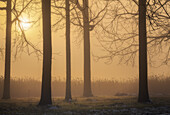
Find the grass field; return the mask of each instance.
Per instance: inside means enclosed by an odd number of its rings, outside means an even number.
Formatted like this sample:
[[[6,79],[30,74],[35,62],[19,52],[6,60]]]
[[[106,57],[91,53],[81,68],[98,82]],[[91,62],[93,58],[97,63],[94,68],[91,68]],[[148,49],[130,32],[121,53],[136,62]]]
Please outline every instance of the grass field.
[[[53,105],[51,106],[41,107],[37,106],[39,101],[40,94],[41,88],[41,82],[33,79],[11,79],[11,94],[12,100],[0,100],[0,115],[54,115],[58,114],[71,115],[84,115],[88,114],[89,115],[93,114],[98,115],[120,115],[118,114],[127,115],[157,115],[161,114],[164,115],[170,115],[170,77],[159,76],[154,76],[149,79],[149,95],[150,93],[152,103],[145,104],[141,104],[137,103],[138,85],[138,81],[137,79],[125,81],[103,80],[92,81],[92,88],[94,97],[89,98],[85,98],[81,97],[83,93],[83,81],[79,80],[72,80],[72,94],[73,98],[72,102],[68,103],[64,102],[65,88],[65,82],[60,80],[52,80],[52,89]],[[3,87],[3,77],[0,77],[0,97],[2,97]]]
[[[92,81],[92,91],[94,96],[113,96],[121,94],[125,94],[127,96],[137,96],[138,94],[138,79],[130,79],[126,81],[106,80],[100,80]],[[36,97],[40,97],[41,91],[41,83],[40,81],[28,78],[27,79],[21,78],[23,79],[11,79],[11,97],[18,98]],[[149,79],[149,94],[152,96],[170,96],[170,77],[168,76],[151,76]],[[52,97],[64,97],[65,95],[65,82],[64,80],[62,81],[58,79],[52,81]],[[72,96],[77,97],[79,97],[83,95],[83,82],[84,81],[80,80],[73,79],[72,82],[71,86],[72,88]],[[0,97],[2,97],[3,89],[3,77],[0,77]]]
[[[109,114],[107,115],[114,114],[118,115],[121,114],[123,115],[128,114],[142,114],[147,115],[166,114],[170,114],[170,97],[151,97],[152,103],[143,104],[139,103],[137,103],[137,99],[136,97],[124,96],[119,97],[113,96],[115,97],[90,97],[92,98],[74,97],[72,101],[73,102],[68,103],[64,101],[63,102],[64,98],[53,98],[53,105],[42,107],[37,106],[39,101],[39,98],[19,98],[8,100],[0,100],[0,115],[16,115],[14,114],[21,115],[55,115],[59,114],[70,115],[77,115],[82,114],[80,115],[86,114],[91,115],[89,114],[102,115]]]

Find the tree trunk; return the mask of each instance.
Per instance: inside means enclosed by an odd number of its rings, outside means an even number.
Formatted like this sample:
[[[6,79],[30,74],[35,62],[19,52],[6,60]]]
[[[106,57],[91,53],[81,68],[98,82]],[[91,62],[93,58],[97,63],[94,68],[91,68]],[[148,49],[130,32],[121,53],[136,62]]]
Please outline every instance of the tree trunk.
[[[147,75],[148,77],[147,68],[147,41],[146,24],[146,0],[139,0],[139,91],[138,102],[148,102],[150,101],[149,99],[148,86]]]
[[[70,51],[71,53],[70,48],[71,50],[70,45],[70,11],[69,0],[65,0],[66,4],[66,92],[65,99],[66,101],[70,101],[72,99],[71,94],[71,56]]]
[[[11,19],[11,0],[7,0],[7,7],[6,12],[7,12],[6,16],[7,14],[6,21],[7,19],[6,24],[6,45],[5,60],[5,73],[4,78],[5,76],[4,82],[4,84],[3,97],[1,98],[6,99],[10,99],[10,72],[11,68],[10,70],[11,66],[11,30],[12,26],[11,22],[12,24]]]
[[[52,104],[51,93],[51,63],[52,53],[51,36],[51,0],[42,0],[42,7],[43,23],[43,69],[42,78],[42,82],[41,97],[39,105],[47,105]]]
[[[87,97],[94,96],[92,95],[91,84],[91,69],[90,54],[90,38],[89,23],[89,19],[88,4],[88,0],[83,0],[83,23],[84,27],[83,25],[84,33],[84,89],[83,96]]]

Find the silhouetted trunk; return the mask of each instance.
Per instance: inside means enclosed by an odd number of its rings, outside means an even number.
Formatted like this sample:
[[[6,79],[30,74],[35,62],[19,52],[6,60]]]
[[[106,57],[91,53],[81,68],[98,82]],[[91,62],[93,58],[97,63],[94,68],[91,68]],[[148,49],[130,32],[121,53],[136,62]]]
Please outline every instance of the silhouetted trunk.
[[[89,23],[89,19],[88,4],[88,0],[83,0],[83,23],[84,27],[83,25],[84,33],[84,89],[83,96],[87,97],[94,96],[92,95],[91,84],[91,69],[90,54],[90,38]]]
[[[51,93],[51,63],[52,53],[51,36],[51,0],[42,0],[42,7],[43,23],[43,67],[42,78],[42,82],[41,97],[39,105],[47,105],[52,104]]]
[[[70,45],[70,11],[69,0],[65,0],[66,4],[66,92],[65,99],[66,101],[70,101],[72,99],[71,94],[71,59],[70,48],[71,50]]]
[[[7,19],[6,24],[6,43],[5,58],[5,73],[4,78],[5,76],[4,80],[4,84],[3,97],[1,98],[6,99],[10,99],[10,72],[11,68],[10,70],[11,64],[11,30],[12,26],[11,22],[12,24],[11,19],[11,0],[7,0],[7,7],[6,12],[7,12],[6,16],[7,14],[6,19]]]
[[[138,102],[147,102],[151,101],[149,99],[148,89],[148,85],[147,76],[148,76],[147,69],[147,41],[146,24],[146,0],[139,0],[139,91]]]

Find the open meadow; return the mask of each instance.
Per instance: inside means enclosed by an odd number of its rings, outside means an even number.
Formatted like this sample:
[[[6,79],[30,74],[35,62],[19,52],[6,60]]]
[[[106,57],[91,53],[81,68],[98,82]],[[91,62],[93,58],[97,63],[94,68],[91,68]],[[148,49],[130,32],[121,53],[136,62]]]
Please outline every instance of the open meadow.
[[[109,115],[113,114],[118,115],[158,115],[156,114],[169,115],[170,113],[170,97],[151,97],[152,103],[143,104],[141,103],[137,103],[137,98],[135,97],[126,96],[120,97],[115,96],[113,97],[94,97],[88,98],[78,97],[74,97],[72,101],[68,103],[64,101],[64,98],[53,98],[53,105],[42,106],[38,106],[39,98],[14,98],[10,100],[0,100],[0,114],[3,115],[55,115],[59,114],[68,115],[81,115],[85,114],[92,115]]]
[[[170,83],[170,77],[165,77],[163,78],[154,76],[149,79],[149,89],[151,97],[151,103],[147,103],[143,104],[137,102],[138,90],[138,84],[137,80],[122,81],[112,81],[106,80],[104,81],[100,80],[92,82],[92,86],[94,97],[90,97],[88,98],[82,97],[83,81],[77,80],[72,80],[72,93],[73,97],[72,101],[68,102],[64,101],[65,89],[65,82],[60,80],[54,80],[52,83],[52,100],[53,104],[45,106],[38,106],[39,100],[40,100],[41,82],[36,80],[30,79],[11,79],[11,94],[12,98],[9,100],[0,100],[0,114],[5,115],[46,115],[54,115],[58,114],[71,115],[77,114],[78,115],[89,114],[109,115],[113,114],[117,115],[121,114],[122,115],[128,114],[127,115],[135,114],[143,115],[152,115],[161,114],[166,115],[170,114],[170,89],[169,91]],[[1,76],[0,83],[0,93],[2,97],[3,85],[3,79]]]

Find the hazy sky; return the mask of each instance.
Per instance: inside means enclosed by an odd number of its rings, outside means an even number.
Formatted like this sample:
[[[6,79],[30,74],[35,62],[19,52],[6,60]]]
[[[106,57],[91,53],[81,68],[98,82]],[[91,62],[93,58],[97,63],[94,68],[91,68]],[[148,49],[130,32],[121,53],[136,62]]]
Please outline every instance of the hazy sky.
[[[92,80],[103,79],[113,79],[126,80],[130,78],[137,78],[138,76],[138,65],[132,66],[123,65],[123,64],[119,65],[117,60],[114,60],[112,64],[106,65],[104,62],[106,61],[100,61],[98,62],[94,61],[92,55],[91,57],[91,64]],[[28,56],[28,55],[24,53],[15,60],[12,55],[11,76],[13,78],[20,78],[18,77],[27,78],[29,77],[37,79],[41,79],[42,73],[42,57],[39,61],[35,55]],[[65,32],[64,28],[63,30],[55,32],[54,30],[52,33],[53,55],[52,66],[52,79],[58,78],[63,79],[65,78],[65,67],[66,63],[65,65],[66,60],[65,55],[65,39],[64,34]],[[75,42],[78,39],[82,39],[82,36],[79,37],[81,38],[77,38],[78,34],[74,31],[72,31],[71,41],[72,69],[72,75],[73,79],[83,79],[83,40],[80,45]],[[41,28],[39,27],[34,27],[33,29],[29,30],[27,30],[26,34],[28,39],[32,42],[35,43],[42,43],[42,39],[40,37],[41,32]],[[170,76],[170,67],[166,66],[163,66],[159,68],[153,68],[149,67],[149,75],[161,75]],[[0,47],[4,47],[5,41],[5,16],[0,16]],[[95,54],[99,54],[99,53],[101,49],[99,46],[98,42],[95,38],[94,35],[91,35],[91,53]],[[0,75],[4,75],[4,58],[0,60]],[[14,38],[14,34],[12,38],[13,40]],[[60,53],[57,56],[56,53]],[[136,58],[136,62],[137,64],[137,60]]]

